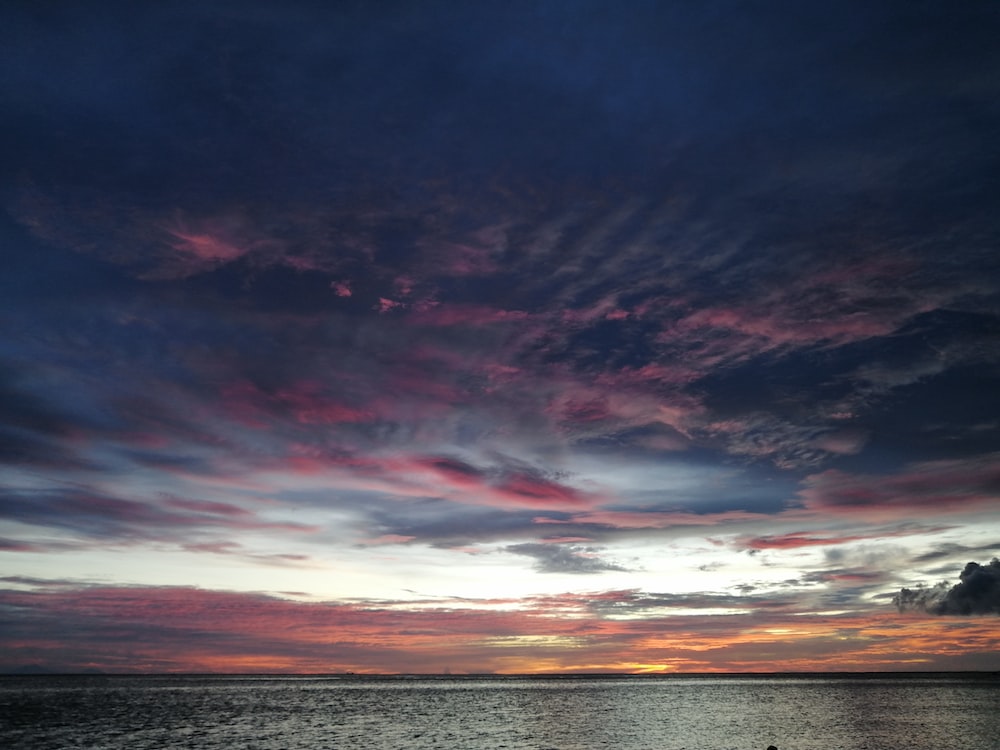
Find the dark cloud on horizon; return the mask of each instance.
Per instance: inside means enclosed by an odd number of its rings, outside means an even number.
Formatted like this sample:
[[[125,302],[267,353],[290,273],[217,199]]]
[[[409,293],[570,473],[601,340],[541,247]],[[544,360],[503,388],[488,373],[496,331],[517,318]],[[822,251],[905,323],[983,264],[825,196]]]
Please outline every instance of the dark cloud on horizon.
[[[969,562],[959,576],[960,582],[951,587],[946,581],[929,588],[902,589],[893,598],[893,602],[901,612],[910,611],[923,611],[933,615],[1000,615],[1000,560],[993,558],[986,566],[975,562]]]

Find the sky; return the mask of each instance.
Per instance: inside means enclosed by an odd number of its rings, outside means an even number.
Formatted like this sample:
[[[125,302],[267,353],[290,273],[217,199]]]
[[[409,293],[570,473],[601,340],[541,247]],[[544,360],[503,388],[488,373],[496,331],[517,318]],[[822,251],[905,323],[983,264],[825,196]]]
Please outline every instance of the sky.
[[[0,596],[0,671],[480,673],[1000,670],[1000,4],[993,2],[598,2],[79,2],[4,2],[0,20]]]

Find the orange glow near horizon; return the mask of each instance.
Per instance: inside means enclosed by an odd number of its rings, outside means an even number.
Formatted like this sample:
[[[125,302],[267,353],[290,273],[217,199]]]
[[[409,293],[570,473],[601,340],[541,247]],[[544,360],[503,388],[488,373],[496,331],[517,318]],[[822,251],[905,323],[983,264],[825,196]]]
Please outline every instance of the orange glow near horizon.
[[[932,617],[881,612],[838,616],[825,615],[761,618],[750,615],[665,616],[649,619],[614,620],[578,613],[566,620],[548,600],[539,610],[495,611],[469,608],[442,610],[373,609],[350,605],[316,605],[267,597],[189,590],[107,589],[7,597],[10,605],[44,607],[49,633],[40,628],[7,642],[10,652],[40,663],[72,663],[114,672],[441,673],[463,674],[631,673],[876,671],[986,668],[962,660],[971,648],[978,653],[1000,653],[1000,635],[994,618]],[[92,637],[111,616],[117,617],[116,631],[131,642],[127,660],[104,636]]]

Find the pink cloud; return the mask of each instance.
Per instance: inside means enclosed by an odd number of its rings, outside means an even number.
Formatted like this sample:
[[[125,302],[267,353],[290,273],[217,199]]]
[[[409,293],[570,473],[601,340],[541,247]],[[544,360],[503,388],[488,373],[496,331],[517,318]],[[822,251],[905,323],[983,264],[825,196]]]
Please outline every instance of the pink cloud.
[[[382,493],[390,496],[422,498],[434,497],[460,504],[509,508],[532,508],[540,510],[578,510],[593,507],[607,499],[597,493],[583,490],[566,483],[503,466],[477,467],[455,458],[445,456],[400,454],[357,456],[311,454],[308,450],[302,454],[274,461],[260,468],[271,473],[289,472],[316,482],[335,481],[340,488]]]
[[[513,379],[522,372],[521,368],[515,366],[503,364],[499,362],[489,362],[479,367],[479,370],[487,375],[491,381],[508,381]]]
[[[617,306],[616,298],[608,296],[587,307],[561,309],[559,316],[562,323],[571,325],[588,324],[604,319],[610,319],[622,312]]]
[[[416,465],[426,468],[434,472],[454,487],[463,489],[473,487],[479,487],[483,485],[485,477],[482,471],[464,462],[445,457],[428,457],[415,459]]]
[[[784,534],[743,538],[738,542],[738,546],[744,549],[760,550],[767,549],[793,549],[818,546],[833,546],[874,539],[880,539],[926,532],[925,527],[917,530],[889,531],[881,530],[866,534],[836,535],[802,531],[791,532]]]
[[[896,329],[903,318],[892,316],[881,318],[868,313],[858,313],[835,315],[826,315],[803,319],[787,314],[782,316],[751,308],[705,308],[689,315],[677,324],[677,329],[687,335],[696,330],[712,331],[720,329],[756,339],[758,348],[768,349],[788,345],[815,344],[824,343],[838,345],[889,334]]]
[[[593,505],[595,499],[569,486],[524,474],[515,474],[503,480],[495,489],[504,498],[513,504],[536,508],[541,507],[564,508],[576,508]]]
[[[322,266],[316,259],[302,256],[286,255],[283,259],[283,263],[289,267],[297,271],[316,271],[321,270]]]
[[[264,391],[250,381],[242,381],[230,384],[221,390],[226,410],[235,418],[243,423],[259,428],[265,427],[268,420],[289,418],[304,425],[355,423],[369,421],[374,415],[371,409],[360,409],[343,403],[326,395],[326,386],[316,381],[302,380],[289,384],[270,393]]]
[[[353,293],[348,281],[335,281],[330,283],[330,287],[338,297],[351,297]]]
[[[887,476],[855,475],[832,469],[806,477],[804,488],[798,494],[806,508],[817,511],[853,514],[891,518],[969,512],[995,506],[1000,500],[1000,454],[988,454],[972,458],[924,462],[910,465],[904,471]]]
[[[299,381],[276,391],[273,398],[280,404],[288,407],[297,421],[306,424],[350,423],[367,421],[373,417],[372,412],[346,405],[325,395],[326,385],[313,381]]]
[[[170,238],[166,243],[174,252],[162,258],[161,267],[153,272],[154,276],[186,276],[202,272],[247,257],[254,257],[259,263],[284,265],[300,271],[317,270],[318,264],[313,258],[289,253],[284,242],[262,232],[250,218],[236,214],[192,218],[181,215],[162,228]]]
[[[20,540],[16,540],[7,538],[0,538],[0,551],[7,552],[26,552],[31,553],[48,551],[47,547]]]
[[[498,267],[490,249],[454,243],[441,246],[435,254],[439,257],[440,263],[439,271],[455,276],[487,275],[496,272]]]
[[[393,534],[386,534],[374,538],[363,540],[362,544],[372,546],[376,546],[400,544],[404,544],[416,539],[416,536]]]
[[[815,440],[815,446],[829,453],[840,455],[853,455],[859,453],[867,441],[868,435],[865,431],[844,429],[824,434]]]
[[[421,325],[446,327],[453,326],[477,326],[525,321],[531,317],[527,312],[516,310],[508,310],[476,305],[442,305],[418,311],[413,317],[414,322]]]
[[[161,257],[160,267],[149,273],[153,277],[182,277],[200,273],[243,258],[252,259],[255,267],[284,266],[300,272],[335,271],[340,264],[324,245],[326,238],[318,239],[316,235],[326,234],[317,224],[317,217],[297,216],[296,229],[302,233],[298,238],[275,234],[274,228],[263,226],[259,216],[236,212],[225,214],[196,217],[186,216],[178,212],[169,222],[156,222],[171,238],[165,243],[173,252]]]
[[[569,485],[542,477],[501,467],[484,470],[452,458],[431,456],[410,458],[412,467],[431,473],[437,485],[445,490],[445,495],[456,502],[490,505],[500,507],[521,507],[541,509],[577,509],[591,507],[601,500],[597,495],[585,492]]]
[[[569,398],[561,402],[558,412],[560,419],[577,424],[582,423],[603,421],[613,416],[607,399],[602,396],[597,396],[585,400]]]
[[[542,543],[549,544],[565,544],[588,543],[594,540],[590,537],[580,536],[547,536],[538,540]]]
[[[616,371],[605,372],[597,376],[597,380],[600,384],[615,387],[621,387],[626,385],[637,386],[687,385],[701,375],[688,366],[674,363],[667,365],[659,363],[650,363],[643,366],[634,368],[626,367]]]
[[[415,282],[413,278],[406,275],[397,277],[393,283],[398,295],[406,297],[412,293],[415,286]]]
[[[742,302],[727,306],[706,306],[693,299],[686,303],[686,314],[666,324],[658,340],[686,352],[697,368],[703,371],[715,364],[736,362],[769,350],[816,346],[837,346],[891,334],[913,316],[939,307],[966,290],[925,288],[918,293],[910,285],[919,267],[911,261],[893,256],[834,261],[810,275],[789,276],[784,284],[772,284],[758,294],[746,294]],[[895,304],[880,304],[890,290]]]
[[[359,478],[363,481],[385,478],[384,483],[375,488],[387,491],[392,488],[392,481],[405,466],[396,459],[389,459],[332,453],[313,446],[293,446],[293,455],[274,459],[259,467],[266,471],[280,474],[287,473],[305,478],[320,478],[326,475],[335,475],[344,479]]]
[[[544,412],[565,429],[575,434],[596,430],[620,429],[650,425],[663,425],[685,436],[704,410],[696,398],[676,391],[660,392],[656,389],[643,387],[644,378],[654,379],[660,375],[658,368],[652,367],[643,375],[636,376],[633,372],[600,376],[596,379],[601,387],[569,381],[548,383],[553,390]]]
[[[178,240],[171,244],[175,249],[202,261],[215,262],[226,262],[234,260],[246,254],[247,250],[223,239],[206,233],[186,233],[179,230],[168,230]]]

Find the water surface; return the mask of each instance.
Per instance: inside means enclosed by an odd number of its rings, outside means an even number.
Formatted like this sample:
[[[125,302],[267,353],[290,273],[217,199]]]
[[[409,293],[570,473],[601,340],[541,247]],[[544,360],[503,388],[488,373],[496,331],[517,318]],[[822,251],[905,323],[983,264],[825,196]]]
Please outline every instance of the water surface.
[[[762,750],[771,743],[783,750],[997,750],[1000,746],[1000,676],[987,674],[856,676],[514,677],[116,676],[0,677],[0,747],[9,749],[86,748],[90,750],[176,748],[281,750],[351,748],[371,750],[640,750]]]

